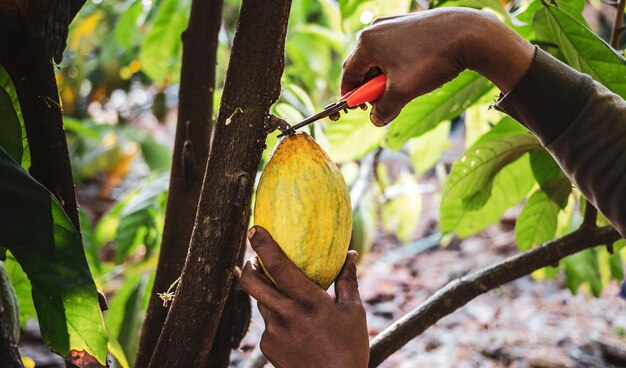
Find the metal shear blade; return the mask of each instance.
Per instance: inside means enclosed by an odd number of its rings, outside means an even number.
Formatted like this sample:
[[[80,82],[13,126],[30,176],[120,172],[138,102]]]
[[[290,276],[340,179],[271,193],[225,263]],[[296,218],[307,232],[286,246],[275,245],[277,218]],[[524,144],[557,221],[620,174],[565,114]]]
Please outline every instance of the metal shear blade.
[[[341,101],[327,106],[324,110],[316,114],[311,116],[296,124],[292,126],[288,129],[281,133],[278,138],[291,134],[295,133],[296,130],[302,127],[310,124],[314,122],[337,113],[347,108],[348,107],[345,101]]]

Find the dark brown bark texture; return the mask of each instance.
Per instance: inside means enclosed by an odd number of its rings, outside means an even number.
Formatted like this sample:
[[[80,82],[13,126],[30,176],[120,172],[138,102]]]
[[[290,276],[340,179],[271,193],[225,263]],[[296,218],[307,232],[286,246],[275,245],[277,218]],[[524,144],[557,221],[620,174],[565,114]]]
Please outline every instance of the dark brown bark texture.
[[[78,209],[62,116],[54,72],[53,60],[60,63],[65,46],[69,24],[85,1],[72,0],[30,0],[25,16],[17,18],[2,17],[3,22],[0,28],[0,63],[5,67],[15,86],[23,115],[28,142],[30,147],[31,161],[30,174],[52,192],[60,202],[76,229],[80,232]]]
[[[481,294],[545,267],[557,265],[560,260],[567,256],[598,245],[611,244],[620,238],[619,233],[611,226],[599,228],[585,226],[564,237],[551,241],[529,251],[508,258],[501,262],[485,267],[449,283],[434,294],[419,306],[397,321],[374,338],[370,345],[370,367],[376,367],[392,354],[412,339],[419,335],[442,318],[450,314]]]
[[[0,366],[8,368],[22,368],[21,358],[18,349],[17,344],[13,341],[13,337],[2,306],[0,306]]]
[[[147,368],[169,311],[162,303],[156,293],[165,291],[181,274],[184,264],[195,220],[197,206],[208,156],[210,136],[213,117],[213,98],[215,86],[215,74],[217,58],[218,36],[221,23],[223,0],[194,0],[192,4],[189,23],[182,36],[183,48],[178,117],[165,222],[159,259],[153,287],[145,321],[143,325],[136,363],[137,368]]]
[[[267,135],[266,122],[270,106],[278,99],[280,92],[280,80],[284,67],[284,47],[291,0],[252,1],[245,0],[242,5],[237,31],[234,41],[222,99],[213,137],[195,225],[181,281],[149,367],[201,367],[207,365],[209,353],[232,282],[234,269],[238,261],[241,245],[244,240],[250,214],[250,202],[255,176],[259,166]]]

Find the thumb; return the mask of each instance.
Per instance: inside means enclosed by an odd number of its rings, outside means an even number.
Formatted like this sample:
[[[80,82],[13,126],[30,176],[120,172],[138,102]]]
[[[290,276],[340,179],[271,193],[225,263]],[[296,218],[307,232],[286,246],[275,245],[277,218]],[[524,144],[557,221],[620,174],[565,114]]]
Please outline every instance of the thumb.
[[[335,281],[335,293],[339,304],[361,304],[360,294],[359,294],[357,277],[356,266],[356,262],[358,258],[358,252],[351,250],[348,253],[343,267]]]
[[[373,103],[373,108],[370,115],[370,119],[374,125],[381,127],[388,124],[399,115],[402,109],[409,101],[404,95],[390,87],[390,82],[388,82],[384,94],[378,100]]]

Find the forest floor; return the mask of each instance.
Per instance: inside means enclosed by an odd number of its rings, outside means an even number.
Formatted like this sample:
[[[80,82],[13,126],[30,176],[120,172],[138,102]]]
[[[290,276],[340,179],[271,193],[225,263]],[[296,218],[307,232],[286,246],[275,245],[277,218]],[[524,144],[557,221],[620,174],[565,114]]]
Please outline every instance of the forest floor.
[[[388,359],[381,367],[529,367],[542,368],[565,367],[626,367],[626,300],[619,298],[619,284],[613,283],[606,287],[600,298],[589,297],[583,292],[573,296],[564,286],[562,280],[546,281],[535,281],[530,275],[482,295],[447,317],[410,342]],[[478,236],[460,242],[452,247],[427,251],[417,255],[411,255],[397,248],[383,252],[388,245],[383,241],[376,243],[372,252],[364,257],[359,267],[359,281],[361,294],[366,310],[370,337],[374,337],[393,322],[417,306],[438,289],[450,281],[483,266],[496,262],[517,252],[512,233],[494,229]],[[243,359],[256,344],[263,330],[263,321],[255,309],[249,333],[244,340],[241,349],[247,353],[234,353],[233,367],[244,367]],[[606,353],[614,345],[618,352]]]
[[[626,301],[619,296],[620,283],[613,282],[606,287],[599,298],[593,298],[581,289],[575,296],[566,288],[562,278],[540,281],[528,276],[484,294],[440,321],[386,360],[381,366],[386,368],[435,367],[521,367],[546,368],[569,367],[626,367]],[[404,246],[393,236],[378,235],[370,252],[363,257],[358,268],[360,292],[366,309],[369,333],[372,338],[449,282],[479,268],[486,266],[518,253],[514,240],[513,227],[516,209],[505,215],[500,223],[471,238],[454,240],[445,248],[435,246],[427,251],[418,251],[416,247]],[[245,363],[259,340],[263,330],[263,322],[258,310],[254,309],[252,323],[239,351],[232,354],[232,367],[247,367]],[[430,233],[437,218],[436,201],[434,195],[424,195],[420,232],[424,238]]]

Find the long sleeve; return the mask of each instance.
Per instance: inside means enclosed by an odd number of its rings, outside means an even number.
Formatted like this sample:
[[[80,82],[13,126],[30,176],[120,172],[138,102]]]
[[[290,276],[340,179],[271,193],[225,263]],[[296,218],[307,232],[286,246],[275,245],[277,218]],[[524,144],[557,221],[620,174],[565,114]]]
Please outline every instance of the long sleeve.
[[[525,126],[538,137],[566,174],[585,196],[616,228],[622,236],[626,236],[626,101],[586,75],[578,72],[537,48],[534,61],[514,89],[494,104],[495,108],[508,114]],[[626,66],[624,66],[624,77],[626,80]]]

